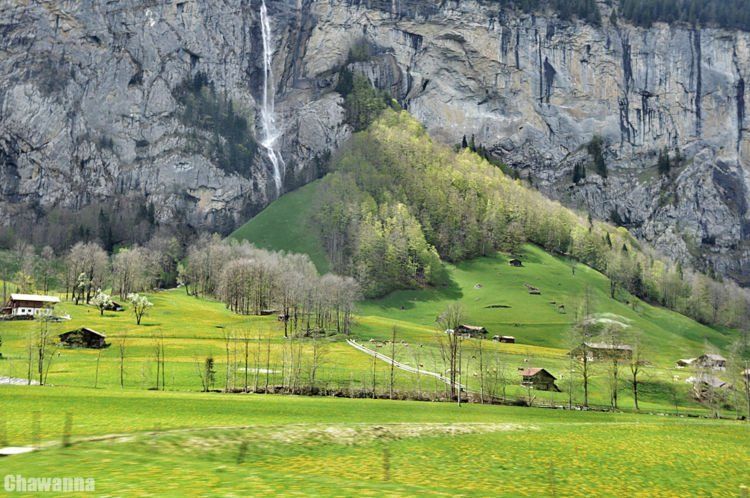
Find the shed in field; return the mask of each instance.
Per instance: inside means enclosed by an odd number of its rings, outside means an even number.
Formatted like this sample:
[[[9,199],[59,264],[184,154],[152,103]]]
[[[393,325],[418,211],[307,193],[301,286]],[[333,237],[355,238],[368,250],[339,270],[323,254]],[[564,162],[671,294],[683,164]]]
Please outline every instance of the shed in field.
[[[552,391],[560,392],[560,390],[555,383],[556,378],[544,368],[527,368],[521,370],[520,373],[522,380],[521,385],[525,387],[532,387],[537,390]]]
[[[676,367],[679,368],[685,368],[690,366],[694,363],[696,359],[694,358],[691,358],[687,359],[679,359],[676,363]]]
[[[99,349],[107,347],[106,336],[99,332],[83,326],[82,328],[64,333],[59,335],[60,340],[65,346],[75,348],[86,348]]]
[[[722,355],[716,354],[707,353],[700,356],[695,359],[695,362],[700,366],[705,368],[709,368],[715,370],[725,370],[727,361]]]
[[[516,267],[523,267],[523,264],[521,260],[515,258],[510,260],[509,260],[508,264],[511,266]]]

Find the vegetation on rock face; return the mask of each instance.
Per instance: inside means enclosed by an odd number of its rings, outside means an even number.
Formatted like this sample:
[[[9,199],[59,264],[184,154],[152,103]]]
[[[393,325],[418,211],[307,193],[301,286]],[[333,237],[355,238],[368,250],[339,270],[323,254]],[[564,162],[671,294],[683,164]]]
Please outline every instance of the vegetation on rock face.
[[[693,25],[716,26],[725,28],[746,30],[750,29],[750,11],[747,0],[620,0],[610,14],[610,22],[615,26],[619,16],[639,26],[649,27],[655,22],[675,23],[680,22]],[[502,7],[515,8],[527,13],[551,10],[564,20],[578,19],[596,26],[601,25],[601,13],[595,0],[496,0]]]
[[[515,8],[522,10],[524,12],[537,12],[546,9],[550,9],[556,12],[562,20],[571,20],[575,18],[582,20],[594,25],[601,25],[601,14],[597,4],[596,0],[497,0],[502,7]]]
[[[339,75],[339,81],[335,89],[344,97],[347,122],[357,131],[363,130],[373,122],[382,111],[390,107],[396,107],[388,93],[372,87],[368,79],[364,76],[344,68]]]
[[[750,9],[747,0],[619,0],[619,7],[621,16],[640,26],[649,27],[654,22],[683,22],[695,25],[713,25],[721,27],[746,30],[750,29]]]
[[[391,290],[440,283],[440,260],[457,261],[490,254],[498,250],[515,253],[527,239],[552,253],[566,254],[607,274],[612,280],[613,288],[621,288],[637,296],[682,312],[705,323],[738,324],[747,303],[746,292],[731,283],[720,283],[702,275],[689,273],[642,246],[624,229],[586,219],[514,181],[467,149],[458,152],[433,142],[420,124],[405,112],[386,111],[366,131],[356,134],[335,158],[330,175],[323,179],[317,207],[319,214],[316,218],[327,253],[335,271],[357,277],[368,296],[383,295]],[[601,142],[595,139],[589,146],[595,165],[602,161]]]
[[[247,119],[235,111],[233,102],[224,96],[218,95],[213,85],[204,73],[197,73],[192,79],[188,78],[175,88],[173,94],[181,107],[180,118],[186,126],[197,128],[211,134],[210,138],[194,137],[190,141],[200,149],[195,152],[206,153],[223,170],[229,173],[236,173],[246,176],[250,173],[250,166],[258,148],[257,144],[249,128]]]
[[[595,135],[587,145],[587,151],[590,155],[592,159],[595,170],[602,178],[606,178],[608,174],[607,168],[603,153],[604,147],[604,142],[601,136]]]

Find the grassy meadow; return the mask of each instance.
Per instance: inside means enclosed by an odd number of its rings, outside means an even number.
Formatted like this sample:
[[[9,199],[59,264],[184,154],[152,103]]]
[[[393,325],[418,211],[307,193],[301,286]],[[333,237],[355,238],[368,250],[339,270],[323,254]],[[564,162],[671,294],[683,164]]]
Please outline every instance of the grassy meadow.
[[[64,474],[96,478],[96,494],[180,496],[193,494],[361,496],[365,495],[592,496],[623,494],[627,495],[672,496],[683,495],[734,496],[748,483],[747,464],[750,459],[750,429],[745,425],[728,421],[490,406],[400,401],[339,399],[311,397],[132,391],[0,386],[0,404],[10,440],[19,443],[34,443],[28,413],[39,412],[39,439],[46,446],[40,451],[3,460],[3,469],[10,474],[44,476],[61,474],[53,470],[64,460]],[[70,413],[73,421],[69,448],[61,445],[65,412]]]
[[[500,369],[507,398],[523,398],[528,394],[520,385],[519,368],[544,367],[557,377],[560,390],[566,391],[570,368],[566,335],[573,323],[578,298],[587,284],[592,290],[595,307],[604,316],[613,317],[642,332],[649,366],[641,378],[641,409],[662,411],[689,410],[701,412],[703,408],[691,399],[685,380],[692,372],[673,368],[676,359],[701,354],[705,340],[722,349],[731,339],[731,332],[705,327],[681,315],[640,302],[634,307],[609,298],[606,278],[581,264],[573,272],[567,261],[549,255],[531,245],[526,247],[523,268],[509,267],[505,254],[447,266],[451,284],[443,288],[395,292],[384,298],[360,303],[352,337],[366,346],[422,370],[446,373],[440,346],[442,334],[434,320],[451,301],[463,304],[468,323],[485,326],[491,335],[514,335],[517,344],[501,344],[491,341],[466,340],[462,383],[472,390],[480,391],[479,363]],[[139,326],[130,312],[105,312],[102,317],[95,307],[64,302],[57,309],[73,319],[49,325],[53,335],[86,326],[106,334],[110,346],[102,350],[75,349],[53,346],[46,378],[48,385],[121,389],[120,370],[122,364],[124,389],[153,389],[163,381],[165,390],[201,391],[201,369],[206,357],[214,358],[216,374],[212,389],[244,389],[246,380],[249,388],[289,384],[293,368],[298,378],[306,382],[314,368],[317,388],[367,395],[374,385],[380,396],[389,391],[390,374],[388,365],[350,347],[342,336],[290,341],[284,338],[282,323],[273,316],[245,316],[232,313],[220,302],[189,296],[178,288],[149,295],[154,305]],[[0,323],[3,344],[0,376],[27,379],[29,341],[38,333],[39,324],[33,320]],[[445,386],[431,377],[396,370],[394,379],[396,391],[443,395]],[[605,407],[609,402],[606,373],[602,365],[594,365],[590,402]],[[568,392],[536,392],[536,404],[567,404]],[[627,382],[627,368],[623,368],[620,399],[621,409],[634,408]],[[164,343],[165,373],[157,371],[156,347]],[[574,384],[574,402],[582,401],[582,385]],[[528,295],[526,282],[540,289],[542,295]],[[397,335],[395,348],[385,342],[391,338],[395,326]],[[125,359],[121,364],[120,345],[125,344]],[[323,351],[314,362],[314,346]],[[247,347],[247,376],[244,368]]]
[[[63,461],[66,475],[95,477],[98,495],[180,496],[189,494],[358,496],[365,495],[587,496],[594,495],[736,495],[749,484],[750,425],[735,421],[687,417],[709,413],[690,396],[686,379],[692,372],[674,368],[676,359],[697,356],[709,346],[725,352],[736,331],[704,326],[680,314],[633,299],[610,299],[608,279],[590,268],[526,244],[521,267],[509,266],[506,253],[445,266],[448,280],[443,287],[398,292],[359,303],[351,337],[371,349],[424,371],[446,373],[437,316],[451,303],[461,303],[467,323],[484,326],[492,335],[514,335],[515,345],[469,339],[463,341],[463,382],[471,391],[480,391],[480,362],[500,376],[507,402],[528,402],[529,391],[520,386],[519,368],[544,367],[557,377],[562,392],[534,392],[533,404],[562,408],[568,403],[570,332],[585,289],[589,288],[596,317],[620,321],[641,334],[648,363],[640,382],[640,414],[634,414],[627,367],[621,368],[620,412],[609,413],[507,406],[365,399],[389,394],[390,367],[350,346],[343,336],[289,340],[276,316],[238,316],[217,301],[189,296],[181,288],[147,294],[154,305],[138,326],[131,311],[99,313],[95,307],[63,301],[56,310],[72,320],[50,324],[52,336],[85,326],[106,334],[109,347],[98,351],[51,346],[45,386],[0,385],[0,445],[39,445],[42,450],[1,460],[7,473],[46,476]],[[317,187],[314,183],[282,198],[233,235],[270,249],[307,252],[322,272],[330,268],[309,221]],[[1,350],[0,377],[27,379],[30,351],[41,327],[37,321],[0,321]],[[394,370],[395,395],[443,395],[446,387],[433,377]],[[314,372],[314,385],[325,393],[361,399],[219,392],[288,385],[295,375],[300,383],[310,383]],[[609,405],[607,374],[602,364],[593,364],[590,403],[603,409]],[[201,368],[210,356],[216,365],[212,392],[202,392]],[[71,446],[62,445],[67,415],[71,423]],[[573,403],[582,403],[582,385],[572,384]],[[156,349],[163,349],[164,372],[157,370]],[[288,229],[274,230],[280,219]],[[396,329],[396,345],[388,343]],[[528,285],[542,292],[530,295]]]

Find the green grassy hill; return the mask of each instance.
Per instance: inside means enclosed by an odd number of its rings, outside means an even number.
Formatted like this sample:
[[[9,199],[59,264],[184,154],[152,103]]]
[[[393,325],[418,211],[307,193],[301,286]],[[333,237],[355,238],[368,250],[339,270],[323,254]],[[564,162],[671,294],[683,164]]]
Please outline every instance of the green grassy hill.
[[[382,298],[363,301],[358,306],[358,319],[353,333],[362,341],[368,342],[381,353],[391,353],[384,342],[391,338],[393,327],[397,327],[398,340],[408,343],[397,351],[399,360],[413,366],[420,364],[427,370],[439,370],[441,332],[437,328],[436,318],[450,303],[461,302],[467,323],[486,327],[490,335],[511,335],[516,337],[517,344],[500,344],[484,340],[484,354],[495,357],[512,373],[517,368],[532,366],[547,368],[564,383],[570,369],[566,354],[570,345],[569,334],[586,288],[590,289],[594,313],[597,317],[626,323],[630,331],[638,331],[642,337],[644,354],[651,365],[642,393],[646,408],[669,406],[671,393],[676,389],[687,399],[685,380],[691,372],[673,368],[676,360],[701,354],[707,346],[724,350],[736,337],[736,331],[709,327],[673,311],[649,304],[631,296],[618,296],[619,300],[610,298],[608,278],[583,264],[573,266],[567,258],[551,255],[534,245],[525,245],[522,256],[523,267],[509,266],[509,255],[500,253],[455,264],[445,264],[449,282],[442,287],[396,291]],[[282,197],[263,212],[289,220],[309,220],[312,203],[296,202],[299,197],[314,198],[317,183],[292,194],[292,200]],[[292,237],[266,239],[268,248],[293,252],[305,252],[311,248],[315,257],[320,258],[323,251],[315,239],[307,239],[305,246],[295,247]],[[606,404],[606,384],[604,371],[598,371],[593,382],[595,403]],[[255,218],[234,234],[261,233],[269,221]],[[467,385],[477,389],[476,366],[469,363]],[[544,393],[543,398],[551,402],[564,403],[567,394]],[[625,383],[621,407],[633,407]],[[467,346],[476,358],[477,341],[468,341]],[[512,394],[523,396],[522,390],[516,386],[509,388]],[[539,289],[540,295],[529,294],[528,285]],[[291,233],[299,233],[303,228],[289,227]]]
[[[330,266],[316,230],[310,219],[313,213],[313,208],[320,182],[313,182],[295,191],[290,192],[271,204],[248,223],[237,229],[230,237],[240,240],[248,240],[258,247],[266,249],[307,254],[315,265],[321,274],[327,273]]]

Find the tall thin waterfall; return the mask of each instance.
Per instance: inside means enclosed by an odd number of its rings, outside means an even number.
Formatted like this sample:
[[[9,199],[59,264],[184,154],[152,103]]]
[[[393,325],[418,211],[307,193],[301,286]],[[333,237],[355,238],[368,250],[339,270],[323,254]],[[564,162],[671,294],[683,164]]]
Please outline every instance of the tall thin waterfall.
[[[272,42],[272,31],[265,0],[263,0],[260,8],[263,48],[264,73],[263,78],[263,97],[261,109],[261,123],[263,135],[261,144],[266,150],[268,156],[273,166],[273,173],[277,193],[281,193],[285,164],[276,143],[281,134],[276,125],[275,118],[275,85],[272,64],[273,49]]]

